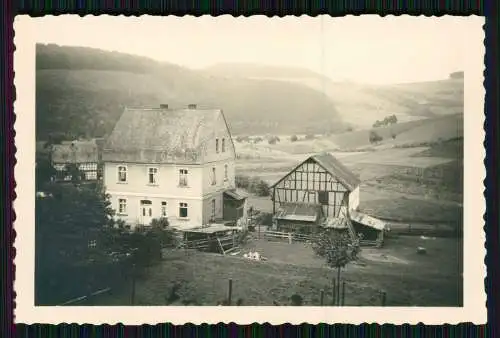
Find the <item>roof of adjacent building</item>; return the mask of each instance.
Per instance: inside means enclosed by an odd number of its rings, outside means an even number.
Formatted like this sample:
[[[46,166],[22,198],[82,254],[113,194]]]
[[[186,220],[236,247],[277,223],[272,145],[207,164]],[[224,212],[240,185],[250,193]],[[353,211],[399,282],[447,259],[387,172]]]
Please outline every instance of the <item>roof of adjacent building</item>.
[[[350,212],[350,217],[352,221],[362,224],[362,225],[370,227],[380,231],[384,230],[386,226],[386,223],[376,218],[354,210]]]
[[[356,175],[331,154],[326,152],[316,154],[309,157],[295,167],[291,172],[293,172],[304,163],[311,160],[316,162],[318,164],[331,175],[344,185],[350,192],[357,188],[361,182],[358,176]],[[289,173],[272,185],[271,187],[275,186],[283,180],[283,178],[289,175]]]
[[[326,228],[341,229],[348,229],[349,224],[347,218],[343,217],[328,217],[323,221],[322,226]]]
[[[77,140],[73,141],[65,141],[60,144],[52,145],[52,162],[57,164],[74,163],[94,163],[98,162],[99,158],[99,151],[98,140]]]
[[[240,201],[245,199],[248,198],[248,195],[244,190],[235,188],[237,189],[233,189],[224,191],[224,195],[225,194],[235,200],[236,200]]]
[[[150,163],[200,163],[204,144],[213,137],[214,131],[218,118],[223,112],[219,109],[171,109],[159,107],[161,108],[126,108],[116,124],[103,149],[103,161]]]
[[[285,220],[289,220],[311,222],[315,222],[321,217],[322,213],[321,205],[317,204],[309,203],[282,203],[278,209],[275,214],[275,219]]]

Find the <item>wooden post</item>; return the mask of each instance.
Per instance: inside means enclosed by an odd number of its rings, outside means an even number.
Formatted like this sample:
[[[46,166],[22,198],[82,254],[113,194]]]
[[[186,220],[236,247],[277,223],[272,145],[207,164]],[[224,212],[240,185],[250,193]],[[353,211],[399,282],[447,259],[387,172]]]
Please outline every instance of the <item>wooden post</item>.
[[[332,285],[332,306],[335,306],[336,305],[335,300],[336,302],[336,280],[337,279],[333,278]]]
[[[135,264],[133,264],[132,267],[132,278],[131,295],[131,305],[134,305],[135,303],[135,297],[136,277],[135,268]]]
[[[320,305],[323,306],[324,304],[324,292],[323,288],[320,292]]]
[[[232,279],[229,279],[228,296],[228,305],[231,305],[232,297]]]
[[[288,233],[288,243],[291,244],[292,244],[292,233]]]
[[[382,290],[380,291],[381,297],[381,306],[385,307],[386,305],[386,292]]]
[[[344,306],[345,304],[345,284],[346,284],[344,280],[342,283],[342,291],[341,306]]]
[[[338,280],[337,287],[337,293],[336,298],[337,302],[337,306],[340,306],[341,298],[341,287],[340,270],[342,268],[338,267],[337,270],[337,282]]]

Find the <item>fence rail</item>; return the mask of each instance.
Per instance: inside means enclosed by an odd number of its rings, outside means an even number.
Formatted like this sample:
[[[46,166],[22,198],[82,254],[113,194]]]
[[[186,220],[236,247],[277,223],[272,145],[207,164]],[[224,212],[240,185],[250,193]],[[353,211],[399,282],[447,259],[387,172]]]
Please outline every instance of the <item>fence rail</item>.
[[[265,231],[264,233],[263,231],[264,238],[271,239],[280,239],[287,240],[290,242],[294,241],[305,242],[314,240],[315,236],[311,235],[295,233],[291,233],[274,231]]]
[[[296,233],[292,233],[273,231],[267,231],[263,233],[265,238],[269,240],[271,239],[286,240],[290,243],[295,242],[309,242],[314,241],[317,237],[313,235]],[[380,242],[376,240],[360,240],[360,244],[364,246],[376,246],[380,245]]]
[[[230,236],[217,237],[206,239],[202,239],[186,241],[183,242],[183,247],[187,249],[208,250],[211,246],[215,245],[216,246],[221,246],[225,251],[229,247],[235,246],[238,242],[237,236],[229,235]]]

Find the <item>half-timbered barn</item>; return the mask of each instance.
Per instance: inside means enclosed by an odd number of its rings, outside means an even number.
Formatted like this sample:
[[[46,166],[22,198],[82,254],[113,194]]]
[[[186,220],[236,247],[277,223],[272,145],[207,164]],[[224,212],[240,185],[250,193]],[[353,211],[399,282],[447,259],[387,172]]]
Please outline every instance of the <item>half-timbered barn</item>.
[[[314,231],[315,227],[324,225],[326,220],[342,217],[352,210],[357,210],[359,203],[359,191],[360,179],[333,156],[329,153],[320,153],[308,158],[279,180],[272,186],[271,196],[273,204],[274,226],[277,230],[307,232]]]
[[[101,155],[101,149],[103,141],[100,139],[95,139],[93,140],[86,140],[64,141],[61,144],[53,145],[51,153],[51,161],[56,173],[55,179],[59,181],[67,181],[71,180],[73,175],[77,174],[80,175],[80,179],[86,181],[94,181],[100,179],[101,175],[100,159]]]

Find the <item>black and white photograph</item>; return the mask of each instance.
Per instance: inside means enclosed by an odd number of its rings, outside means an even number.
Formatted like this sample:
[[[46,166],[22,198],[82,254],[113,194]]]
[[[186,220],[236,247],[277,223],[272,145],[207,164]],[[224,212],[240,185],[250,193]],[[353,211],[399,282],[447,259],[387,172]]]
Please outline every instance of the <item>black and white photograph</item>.
[[[30,308],[32,318],[39,308],[47,320],[52,309],[62,316],[49,319],[56,322],[93,315],[99,323],[113,320],[125,323],[119,311],[127,311],[132,321],[148,323],[163,309],[182,322],[219,322],[238,315],[252,321],[272,322],[273,315],[283,322],[323,320],[366,321],[406,314],[402,322],[422,322],[424,317],[436,323],[485,319],[484,270],[484,136],[483,81],[482,19],[471,17],[381,17],[377,16],[337,17],[146,17],[61,15],[25,19],[17,22],[17,87],[16,130],[17,164],[16,245],[16,293],[20,299],[17,311]]]

